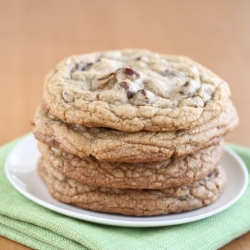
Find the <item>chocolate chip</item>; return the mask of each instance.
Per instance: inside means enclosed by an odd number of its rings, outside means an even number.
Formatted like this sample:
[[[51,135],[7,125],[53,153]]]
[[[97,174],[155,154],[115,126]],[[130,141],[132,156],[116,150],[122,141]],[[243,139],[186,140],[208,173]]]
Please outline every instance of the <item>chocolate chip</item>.
[[[79,70],[80,66],[80,63],[76,63],[75,65],[75,69],[74,67],[73,71],[78,70]]]
[[[184,94],[189,95],[188,90],[189,89],[185,89],[190,85],[190,82],[188,81],[184,83],[181,88],[182,90],[179,91],[179,94],[184,95]]]
[[[129,86],[127,82],[120,82],[119,85],[126,90],[127,94],[127,98],[129,99],[133,97],[133,92],[129,90]]]
[[[129,87],[127,83],[128,82],[120,82],[119,85],[123,88],[127,90],[128,88],[129,90]]]
[[[133,92],[129,91],[127,91],[127,98],[129,99],[133,97]]]
[[[185,131],[181,129],[180,130],[176,130],[176,137],[183,137],[181,136],[185,135]]]
[[[181,201],[185,201],[189,200],[189,197],[185,196],[178,199]]]
[[[138,91],[145,97],[145,100],[148,104],[149,99],[147,95],[147,94],[146,90],[142,89]]]
[[[140,77],[140,74],[138,72],[131,68],[125,67],[127,68],[121,68],[117,69],[115,73],[116,75],[119,74],[123,74],[127,76],[138,78]]]
[[[139,91],[145,96],[147,95],[146,91],[143,89]]]
[[[215,173],[215,171],[214,171],[208,175],[206,176],[209,178],[211,178]]]
[[[134,75],[137,77],[140,77],[139,73],[134,70],[130,68],[125,68],[124,73],[131,76]]]
[[[49,141],[49,143],[51,146],[58,147],[60,146],[60,143],[58,142],[54,139],[53,139]]]
[[[93,65],[93,63],[79,62],[81,63],[77,63],[75,67],[77,71],[78,70],[83,71],[87,69]]]

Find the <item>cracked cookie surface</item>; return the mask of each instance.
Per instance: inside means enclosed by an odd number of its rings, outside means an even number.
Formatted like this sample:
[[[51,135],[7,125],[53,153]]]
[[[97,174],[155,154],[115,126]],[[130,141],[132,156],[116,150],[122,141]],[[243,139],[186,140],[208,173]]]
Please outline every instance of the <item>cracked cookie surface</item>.
[[[228,84],[206,68],[188,58],[181,56],[171,56],[154,53],[148,50],[132,49],[101,52],[72,56],[59,63],[46,77],[44,88],[44,102],[51,114],[68,123],[79,124],[91,127],[107,127],[128,132],[134,132],[143,130],[150,131],[170,131],[182,129],[189,129],[205,123],[217,116],[222,112],[230,95]]]
[[[39,143],[38,147],[43,157],[43,161],[67,177],[86,184],[93,186],[140,189],[161,189],[171,187],[186,185],[202,179],[212,172],[220,162],[223,151],[223,145],[217,145],[199,151],[191,155],[187,155],[179,157],[173,157],[165,161],[159,162],[132,163],[114,162],[101,162],[92,157],[88,157],[80,158],[74,155],[56,149],[45,144]]]
[[[80,157],[91,156],[95,157],[100,161],[135,162],[162,161],[168,159],[172,156],[180,156],[186,154],[191,154],[201,149],[209,147],[213,145],[219,144],[225,134],[231,131],[238,123],[238,117],[233,104],[229,101],[224,111],[217,117],[203,125],[194,128],[189,130],[181,130],[165,132],[156,132],[142,131],[131,133],[124,132],[106,128],[90,128],[78,125],[68,124],[48,115],[41,107],[38,109],[34,119],[35,126],[33,132],[35,137],[40,141],[66,152],[77,155]]]
[[[68,178],[52,168],[41,159],[39,160],[38,167],[38,172],[46,184],[51,195],[58,201],[71,204],[82,208],[109,213],[114,213],[139,216],[147,216],[181,212],[184,211],[192,210],[206,206],[216,201],[226,186],[226,178],[224,170],[220,166],[216,168],[214,172],[203,179],[187,186],[172,188],[148,190],[122,189],[99,187],[95,187],[84,184]]]

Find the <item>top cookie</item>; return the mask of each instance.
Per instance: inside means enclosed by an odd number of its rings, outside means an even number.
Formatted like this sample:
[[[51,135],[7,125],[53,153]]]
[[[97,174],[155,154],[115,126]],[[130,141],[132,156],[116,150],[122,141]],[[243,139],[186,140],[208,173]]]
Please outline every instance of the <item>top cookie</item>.
[[[142,130],[151,131],[168,131],[182,129],[189,129],[202,124],[214,118],[223,110],[231,92],[226,82],[204,67],[188,58],[180,56],[171,56],[154,53],[146,50],[132,49],[128,50],[100,52],[89,54],[73,56],[62,61],[47,76],[44,88],[44,101],[49,113],[69,123],[80,124],[90,127],[107,127],[128,132],[134,132]]]

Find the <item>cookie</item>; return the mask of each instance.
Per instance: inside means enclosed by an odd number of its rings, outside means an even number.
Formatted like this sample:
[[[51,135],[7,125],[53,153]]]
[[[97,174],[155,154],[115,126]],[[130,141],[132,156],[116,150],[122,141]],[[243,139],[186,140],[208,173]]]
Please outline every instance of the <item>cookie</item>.
[[[200,208],[208,205],[216,201],[219,197],[226,185],[226,178],[225,173],[221,167],[217,167],[214,172],[203,179],[190,185],[173,188],[168,188],[159,190],[155,189],[151,190],[120,189],[100,187],[95,187],[84,184],[68,178],[49,166],[47,163],[40,159],[38,166],[38,172],[46,184],[51,195],[57,200],[61,202],[71,204],[86,209],[103,212],[139,216],[147,216],[181,212]]]
[[[73,56],[62,61],[46,77],[44,88],[44,102],[50,114],[68,123],[78,124],[90,127],[107,127],[127,132],[135,132],[143,130],[150,131],[170,131],[184,129],[190,129],[204,124],[220,114],[225,107],[230,95],[228,84],[206,68],[186,57],[180,56],[170,56],[137,49],[129,49],[127,50],[100,52]]]
[[[40,107],[37,112],[34,119],[35,127],[33,131],[34,135],[39,141],[80,157],[92,156],[101,161],[134,162],[162,161],[168,159],[172,156],[180,156],[186,154],[191,154],[199,150],[219,143],[225,134],[231,131],[238,123],[238,119],[236,111],[231,101],[228,101],[226,108],[220,115],[207,123],[189,130],[181,130],[166,132],[155,132],[143,131],[131,133],[124,132],[106,128],[89,128],[84,126],[69,124],[50,116]]]
[[[223,145],[213,146],[199,151],[191,155],[185,155],[177,158],[173,157],[165,161],[159,162],[132,163],[106,162],[101,162],[92,157],[88,157],[80,158],[74,155],[56,149],[45,144],[39,143],[39,149],[42,154],[43,160],[47,164],[55,169],[66,177],[86,184],[92,186],[111,187],[115,188],[146,189],[161,189],[171,187],[187,185],[196,181],[204,178],[213,171],[220,161],[223,151]]]

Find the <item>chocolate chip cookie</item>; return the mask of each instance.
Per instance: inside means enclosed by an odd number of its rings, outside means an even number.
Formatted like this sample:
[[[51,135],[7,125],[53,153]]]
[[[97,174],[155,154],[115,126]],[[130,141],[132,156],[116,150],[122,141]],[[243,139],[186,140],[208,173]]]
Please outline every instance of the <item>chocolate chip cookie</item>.
[[[68,123],[78,124],[90,127],[107,127],[127,132],[135,132],[143,130],[150,131],[169,131],[194,128],[212,120],[223,111],[230,96],[230,91],[227,83],[206,68],[186,57],[180,56],[170,56],[139,49],[129,49],[125,50],[101,52],[72,56],[59,63],[47,76],[44,87],[44,102],[50,114]]]
[[[39,141],[39,148],[42,155],[38,163],[38,172],[46,184],[50,193],[56,200],[86,209],[103,212],[139,216],[149,216],[187,211],[206,206],[216,201],[226,186],[226,176],[220,165],[223,149],[223,140],[226,134],[235,128],[239,121],[237,112],[230,98],[230,90],[227,83],[202,65],[186,57],[165,55],[141,49],[127,49],[123,50],[100,52],[72,56],[60,62],[46,77],[44,86],[42,102],[38,108],[34,118],[34,135]]]
[[[40,107],[34,119],[35,127],[33,132],[35,136],[39,141],[80,157],[92,156],[101,161],[132,162],[162,161],[168,159],[172,156],[180,156],[186,154],[191,154],[201,149],[214,145],[219,144],[225,134],[231,131],[238,123],[238,117],[235,109],[231,101],[228,102],[224,111],[218,116],[203,125],[187,130],[180,130],[165,132],[156,132],[142,131],[130,133],[107,128],[89,128],[81,125],[73,124],[69,124],[47,114],[45,110]]]
[[[38,172],[46,184],[51,195],[58,201],[71,204],[82,208],[109,213],[115,213],[127,215],[142,216],[147,216],[181,212],[185,211],[192,210],[206,206],[216,201],[225,187],[226,183],[226,178],[223,169],[219,166],[209,175],[202,180],[186,186],[176,187],[172,187],[164,189],[143,190],[127,189],[121,189],[101,187],[93,187],[66,177],[59,172],[52,168],[40,158],[38,165]]]
[[[93,157],[87,157],[81,158],[49,146],[45,144],[39,143],[39,149],[42,155],[44,162],[55,169],[66,177],[93,186],[118,188],[145,189],[161,189],[169,187],[173,187],[187,185],[204,178],[214,170],[221,160],[221,156],[224,150],[223,145],[217,145],[199,151],[191,155],[186,155],[179,157],[172,157],[166,161],[156,162],[133,163],[117,162],[101,162]]]

